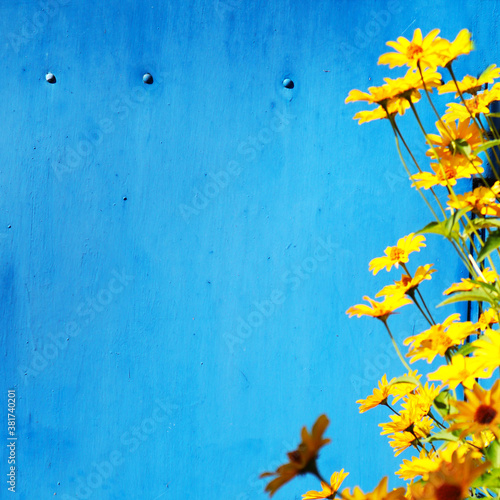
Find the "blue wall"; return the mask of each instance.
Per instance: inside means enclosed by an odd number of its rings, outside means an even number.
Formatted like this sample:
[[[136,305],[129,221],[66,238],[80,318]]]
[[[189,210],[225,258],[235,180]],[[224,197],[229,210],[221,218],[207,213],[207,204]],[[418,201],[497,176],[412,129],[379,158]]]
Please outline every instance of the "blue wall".
[[[402,373],[384,333],[376,321],[348,319],[344,311],[388,282],[387,276],[370,277],[367,263],[400,237],[424,225],[430,218],[403,176],[386,122],[359,127],[351,116],[363,107],[343,104],[349,90],[380,83],[388,70],[375,66],[386,40],[439,26],[448,39],[467,26],[477,39],[477,52],[460,63],[459,73],[476,73],[498,59],[498,2],[386,1],[164,0],[91,2],[79,0],[1,2],[2,109],[0,219],[3,401],[12,386],[17,390],[17,490],[19,499],[91,499],[226,498],[242,500],[265,498],[258,473],[276,467],[298,442],[300,428],[325,412],[330,416],[333,445],[323,450],[320,465],[325,476],[343,467],[352,473],[345,484],[371,488],[399,463],[376,425],[386,417],[382,410],[359,416],[355,400],[370,393],[380,376]],[[427,288],[438,297],[442,287],[459,277],[459,262],[441,269],[440,241],[431,239],[427,252],[414,263],[434,262],[441,272]],[[275,498],[291,498],[317,486],[315,479],[303,478],[281,490]],[[394,323],[400,336],[411,332],[419,316],[409,309]],[[284,77],[295,81],[293,90],[282,87]],[[141,81],[147,71],[154,77],[152,86]],[[44,80],[47,71],[56,75],[55,85]],[[7,454],[4,448],[1,471],[7,473]],[[0,497],[7,497],[7,485],[2,482]]]

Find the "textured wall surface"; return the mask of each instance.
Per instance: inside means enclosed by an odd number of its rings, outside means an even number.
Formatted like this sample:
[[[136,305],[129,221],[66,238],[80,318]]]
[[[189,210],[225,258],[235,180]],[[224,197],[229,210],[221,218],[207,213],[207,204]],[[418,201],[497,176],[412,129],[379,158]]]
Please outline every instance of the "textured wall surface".
[[[332,445],[322,452],[320,467],[326,476],[343,467],[352,473],[346,484],[372,488],[398,462],[376,426],[384,412],[359,415],[355,400],[370,393],[380,376],[402,373],[387,338],[376,321],[348,319],[344,310],[387,283],[387,276],[369,277],[367,263],[399,238],[429,221],[425,208],[403,176],[387,123],[358,126],[351,116],[363,107],[343,104],[348,90],[380,83],[389,70],[375,66],[387,40],[438,27],[450,39],[464,26],[474,31],[478,51],[460,63],[459,73],[480,71],[490,62],[499,62],[497,2],[436,1],[270,0],[109,0],[102,2],[77,0],[15,1],[0,2],[2,43],[0,201],[2,400],[6,404],[8,387],[17,389],[17,498],[24,499],[265,499],[259,473],[277,466],[298,442],[301,425],[311,425],[321,412],[330,415]],[[318,484],[304,477],[276,494],[276,498],[294,498]],[[451,263],[428,287],[429,291],[459,277],[459,265]],[[439,242],[430,239],[428,250],[415,261],[441,264]],[[409,310],[398,326],[399,334],[412,332],[417,316]],[[5,446],[1,461],[2,478],[8,472]],[[7,484],[2,480],[0,498],[8,498]],[[283,78],[293,79],[294,89],[283,88]],[[155,81],[148,86],[142,79],[148,71]],[[55,74],[56,84],[46,82],[47,72]],[[7,417],[1,419],[5,444]]]

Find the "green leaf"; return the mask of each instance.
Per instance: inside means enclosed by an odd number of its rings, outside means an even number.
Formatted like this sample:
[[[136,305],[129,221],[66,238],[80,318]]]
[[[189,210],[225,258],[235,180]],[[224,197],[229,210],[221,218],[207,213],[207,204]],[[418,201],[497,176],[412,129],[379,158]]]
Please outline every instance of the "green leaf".
[[[452,432],[451,432],[446,429],[445,429],[438,432],[431,434],[430,436],[423,440],[423,441],[427,442],[440,441],[451,441],[455,442],[459,440],[459,436]]]
[[[491,140],[475,148],[474,152],[476,153],[476,154],[496,146],[500,145],[500,140]]]
[[[452,356],[459,355],[466,356],[468,355],[477,349],[477,348],[470,343],[466,343],[457,350],[454,352]]]
[[[442,221],[434,221],[428,224],[423,228],[415,234],[428,234],[430,233],[439,234],[450,240],[459,241],[459,220],[463,215],[469,211],[469,209],[466,208],[455,211],[450,217]]]
[[[440,307],[454,303],[464,301],[469,301],[486,302],[491,303],[492,299],[482,288],[478,288],[471,291],[458,292],[454,294],[436,306]]]
[[[496,439],[486,448],[485,453],[486,458],[490,461],[493,466],[493,467],[498,468],[500,467],[500,443]]]
[[[450,402],[449,404],[450,396],[450,390],[446,389],[446,390],[441,391],[438,395],[434,400],[434,404],[437,409],[442,417],[447,416],[450,412]]]
[[[489,472],[482,475],[473,482],[472,487],[476,488],[483,487],[487,488],[490,490],[494,490],[500,488],[500,468],[492,468]]]
[[[499,230],[494,232],[490,233],[485,242],[484,245],[478,255],[477,259],[476,259],[478,263],[482,262],[489,254],[495,250],[500,247],[500,234]]]
[[[471,220],[471,222],[472,226],[476,229],[491,228],[491,227],[500,228],[500,218],[486,218],[480,217],[482,218],[478,218]]]
[[[389,386],[390,386],[403,383],[409,383],[417,386],[419,383],[418,379],[414,377],[405,375],[396,378],[390,381]]]

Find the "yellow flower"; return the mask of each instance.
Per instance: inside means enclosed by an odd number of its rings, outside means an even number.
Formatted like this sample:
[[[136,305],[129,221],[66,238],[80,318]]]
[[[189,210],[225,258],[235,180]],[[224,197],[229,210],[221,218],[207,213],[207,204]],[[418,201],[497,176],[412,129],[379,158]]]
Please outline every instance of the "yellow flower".
[[[500,331],[490,329],[478,339],[471,344],[476,349],[473,353],[473,357],[478,364],[479,368],[485,370],[484,378],[492,377],[491,376],[494,370],[500,366]]]
[[[462,279],[460,283],[455,283],[442,293],[445,295],[449,295],[452,293],[464,291],[469,291],[481,286],[474,282],[470,279]],[[480,277],[475,281],[483,281],[487,283],[493,283],[497,278],[497,274],[489,268],[485,268],[482,272],[484,280]]]
[[[413,434],[413,437],[423,437],[429,435],[433,425],[432,420],[427,416],[422,414],[420,407],[413,406],[408,410],[404,410],[399,413],[401,414],[389,415],[392,421],[384,423],[378,424],[382,429],[381,435],[385,435],[393,433],[406,432]]]
[[[425,417],[419,424],[414,426],[411,432],[409,431],[398,432],[388,436],[390,440],[390,445],[394,450],[395,456],[397,456],[411,446],[416,446],[420,443],[420,438],[424,438],[430,435],[433,424],[429,417]]]
[[[471,115],[475,117],[479,114],[489,114],[489,105],[493,102],[499,100],[500,96],[500,88],[498,82],[489,91],[488,89],[480,93],[465,101],[465,106],[457,103],[451,103],[447,104],[448,108],[442,118],[445,122],[458,120],[461,121],[470,119]]]
[[[485,170],[482,167],[471,164],[465,165],[460,165],[461,161],[455,157],[451,157],[450,159],[443,159],[440,164],[431,164],[434,173],[426,172],[419,172],[409,177],[413,181],[412,186],[427,189],[438,185],[445,186],[454,186],[459,178],[470,178],[477,173],[481,173]]]
[[[352,494],[349,488],[344,489],[341,494],[342,500],[405,500],[405,488],[400,487],[389,492],[387,489],[388,478],[384,477],[373,491],[365,494],[359,487],[354,487]]]
[[[376,301],[365,295],[363,299],[369,302],[371,306],[360,304],[351,307],[345,312],[351,317],[355,315],[358,317],[365,316],[370,316],[379,319],[384,322],[385,322],[390,315],[394,313],[395,310],[405,305],[412,303],[412,300],[402,295],[400,296],[393,296],[387,297],[381,302]]]
[[[419,386],[414,389],[415,390],[406,396],[405,401],[402,405],[405,409],[418,415],[428,415],[435,398],[438,396],[441,386],[435,387],[433,383],[430,387],[427,381],[424,386]]]
[[[489,187],[483,186],[476,188],[471,192],[464,193],[463,195],[449,196],[448,206],[457,210],[466,208],[477,214],[484,215],[500,216],[500,204],[497,203],[497,198],[500,193],[500,182],[497,181],[493,186]]]
[[[447,41],[438,37],[439,29],[434,29],[423,39],[421,30],[417,28],[414,33],[412,41],[410,41],[403,37],[398,37],[397,41],[390,41],[385,44],[392,48],[397,52],[391,52],[381,55],[377,64],[388,64],[390,68],[406,65],[412,68],[435,68],[441,64],[443,52],[451,44]]]
[[[380,119],[387,119],[389,115],[404,114],[404,111],[410,107],[408,101],[400,99],[393,102],[389,102],[385,107],[379,106],[372,110],[366,110],[360,111],[354,115],[353,119],[359,120],[358,124],[366,123],[372,121]]]
[[[445,499],[456,500],[462,500],[469,497],[469,488],[476,478],[485,472],[489,468],[489,463],[482,463],[467,454],[462,460],[456,452],[452,456],[451,462],[443,461],[437,470],[430,472],[427,482],[423,483],[419,482],[412,485],[411,490],[412,495],[415,500],[441,500]]]
[[[265,472],[260,475],[261,478],[267,477],[278,476],[266,485],[265,489],[272,497],[279,488],[295,477],[309,472],[313,473],[317,472],[316,465],[316,460],[319,450],[325,445],[331,441],[322,437],[329,424],[329,420],[326,415],[321,415],[314,424],[310,434],[304,426],[301,433],[302,440],[297,449],[287,454],[289,458],[289,462],[281,466],[274,472]]]
[[[476,328],[482,331],[489,329],[492,324],[498,323],[498,313],[494,309],[490,308],[482,313],[479,318],[478,322],[476,324]],[[500,356],[500,350],[499,353]]]
[[[439,88],[439,94],[455,92],[455,97],[459,97],[461,92],[462,94],[467,93],[475,96],[479,90],[480,91],[483,85],[494,83],[495,79],[500,77],[500,69],[494,64],[491,65],[477,78],[468,75],[463,78],[462,81],[457,82],[459,91],[457,90],[457,86],[453,80],[450,81]]]
[[[456,408],[457,413],[453,413],[446,416],[446,420],[452,420],[453,422],[449,429],[450,431],[457,430],[461,430],[460,439],[472,434],[477,435],[484,431],[490,431],[495,435],[497,439],[500,439],[500,380],[497,380],[490,390],[483,389],[479,384],[475,384],[472,391],[466,389],[465,392],[466,401],[461,401],[451,400],[451,404]]]
[[[370,86],[367,93],[356,89],[350,91],[345,103],[365,101],[370,104],[376,104],[379,106],[373,110],[358,112],[353,119],[360,119],[359,124],[373,120],[386,118],[390,115],[394,115],[398,113],[402,116],[410,106],[409,100],[414,103],[418,102],[421,97],[419,90],[424,88],[424,83],[428,90],[441,85],[441,75],[431,70],[423,71],[423,82],[419,72],[413,70],[409,70],[404,77],[396,79],[385,78],[385,84],[381,86]]]
[[[330,485],[322,481],[321,484],[322,488],[322,492],[316,491],[310,491],[303,495],[302,496],[304,500],[313,499],[334,499],[335,496],[342,483],[348,475],[349,473],[344,473],[344,468],[339,472],[334,472],[331,477],[330,481]]]
[[[392,385],[396,379],[394,377],[389,383],[385,373],[382,378],[378,383],[378,388],[374,388],[373,394],[368,396],[365,400],[357,400],[356,403],[360,404],[359,412],[363,413],[380,405],[386,405],[389,396],[393,396],[392,404],[409,393],[415,388],[415,384],[404,382]],[[407,376],[420,379],[421,375],[417,375],[417,370],[408,373]]]
[[[475,149],[483,143],[481,133],[477,125],[469,120],[460,122],[448,122],[445,126],[441,121],[435,122],[440,135],[432,134],[428,134],[427,139],[434,147],[429,149],[427,155],[435,159],[439,158],[443,162],[451,162],[453,159],[453,165],[458,166],[469,166],[470,162],[476,165],[480,165],[483,161],[474,154]]]
[[[433,273],[437,271],[431,268],[433,264],[427,264],[424,266],[419,266],[415,272],[414,276],[412,278],[407,274],[403,274],[400,281],[394,281],[395,285],[388,285],[378,292],[374,297],[388,296],[406,294],[411,296],[416,288],[425,280],[430,280],[432,272]]]
[[[470,335],[476,333],[476,326],[471,322],[459,322],[460,314],[451,314],[443,323],[434,325],[429,329],[417,335],[409,337],[404,341],[404,345],[412,344],[406,357],[411,357],[411,363],[424,358],[428,363],[432,363],[436,355],[445,356],[449,349],[460,344]]]
[[[379,405],[385,405],[387,402],[388,396],[391,395],[391,390],[392,388],[387,381],[386,374],[384,374],[382,378],[378,383],[378,388],[374,388],[372,396],[371,394],[364,400],[361,399],[356,401],[356,403],[360,404],[359,412],[362,413],[374,408]]]
[[[435,453],[431,452],[428,455],[424,448],[420,452],[419,457],[412,457],[411,460],[403,459],[403,462],[396,474],[397,475],[406,481],[416,478],[418,476],[422,476],[424,479],[428,473],[437,469],[440,463],[436,459],[437,457]]]
[[[453,356],[449,365],[444,365],[438,368],[435,372],[428,374],[427,378],[430,380],[438,380],[449,386],[450,389],[454,389],[460,384],[467,388],[472,388],[475,382],[475,378],[479,377],[483,378],[486,374],[480,363],[476,358],[470,357],[465,357],[459,354]]]
[[[385,256],[376,258],[371,261],[369,265],[369,269],[375,275],[384,268],[388,271],[394,266],[397,268],[401,262],[403,264],[409,261],[409,254],[416,251],[420,251],[420,248],[425,247],[425,237],[421,235],[415,236],[414,232],[398,240],[397,245],[385,249]]]
[[[441,65],[446,66],[453,62],[455,59],[461,55],[467,55],[472,51],[474,47],[473,43],[471,39],[471,33],[466,29],[462,29],[457,36],[453,42],[449,43],[441,55],[442,55]]]
[[[430,451],[427,455],[426,449],[422,449],[418,458],[413,456],[411,460],[403,459],[403,463],[400,468],[395,474],[405,480],[414,479],[420,475],[425,482],[428,478],[430,473],[439,469],[440,465],[443,461],[447,462],[451,462],[453,453],[456,453],[459,460],[464,461],[466,455],[470,454],[471,458],[482,458],[482,453],[466,442],[449,442],[442,448],[435,452]]]

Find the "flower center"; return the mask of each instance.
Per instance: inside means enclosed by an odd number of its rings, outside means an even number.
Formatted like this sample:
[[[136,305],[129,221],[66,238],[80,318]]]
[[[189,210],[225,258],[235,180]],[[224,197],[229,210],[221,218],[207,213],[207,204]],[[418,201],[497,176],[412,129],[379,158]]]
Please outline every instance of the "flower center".
[[[289,453],[288,454],[291,462],[292,462],[300,464],[301,462],[301,455],[299,451],[297,450],[294,451]]]
[[[451,165],[446,165],[444,166],[440,166],[437,175],[438,179],[442,181],[442,180],[454,178],[457,174],[457,172],[455,168]]]
[[[418,57],[423,51],[422,47],[418,45],[411,43],[408,48],[407,51],[406,56],[407,54],[408,59],[413,59],[418,58]]]
[[[398,247],[392,247],[390,253],[390,259],[394,261],[400,261],[401,257],[405,254],[404,250],[403,250]]]
[[[462,496],[462,490],[459,486],[447,484],[446,483],[437,488],[436,492],[436,496],[437,500],[461,500]]]
[[[489,405],[480,405],[477,409],[475,413],[474,420],[481,424],[489,424],[493,421],[497,414],[497,411]]]
[[[403,275],[400,283],[401,283],[402,286],[405,287],[409,286],[411,282],[411,278],[407,275]]]
[[[475,114],[478,112],[479,108],[479,102],[477,96],[475,96],[475,97],[466,101],[468,110],[472,113]]]

